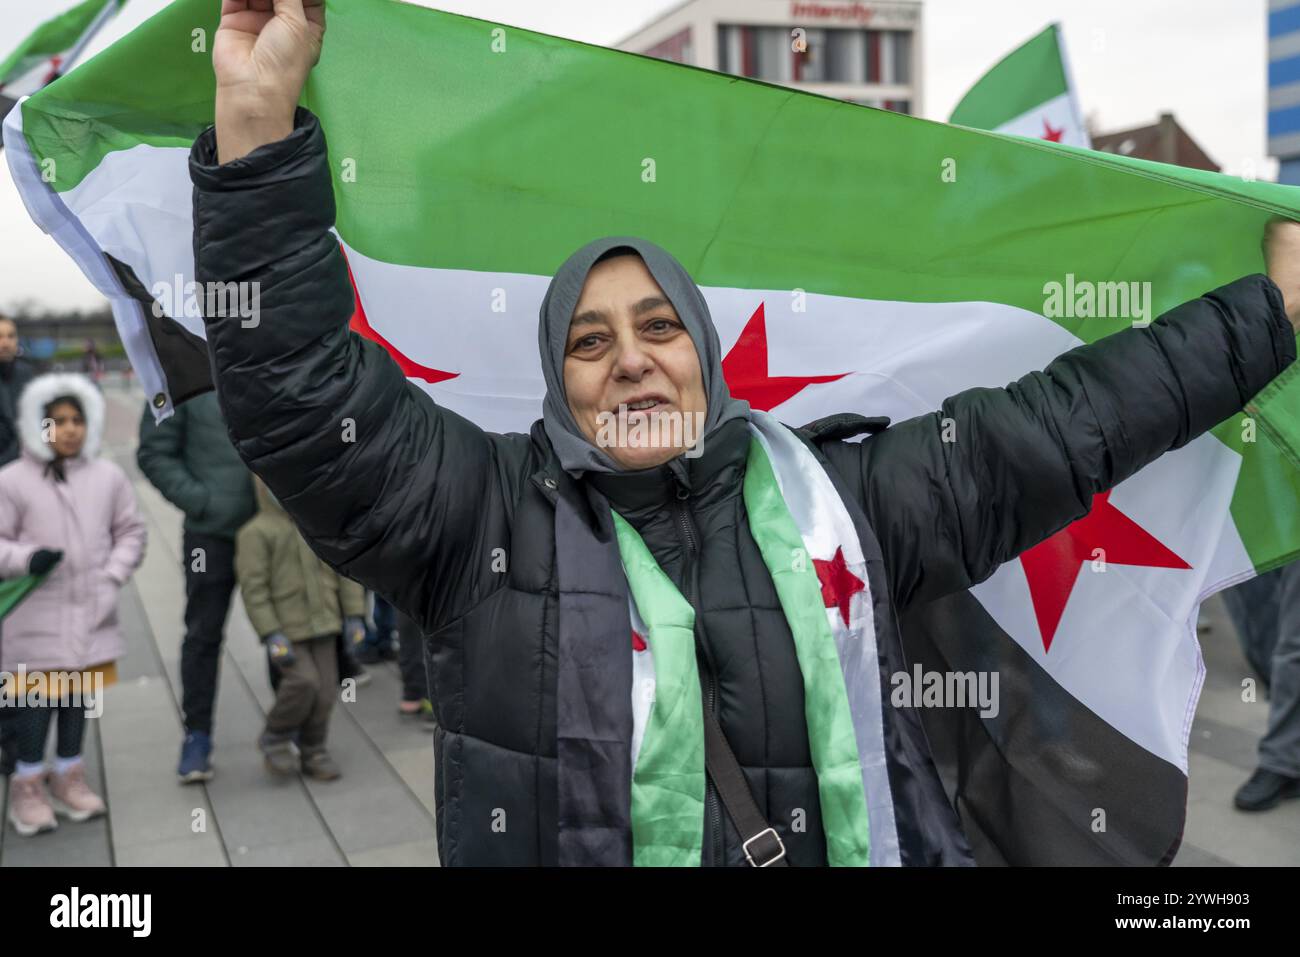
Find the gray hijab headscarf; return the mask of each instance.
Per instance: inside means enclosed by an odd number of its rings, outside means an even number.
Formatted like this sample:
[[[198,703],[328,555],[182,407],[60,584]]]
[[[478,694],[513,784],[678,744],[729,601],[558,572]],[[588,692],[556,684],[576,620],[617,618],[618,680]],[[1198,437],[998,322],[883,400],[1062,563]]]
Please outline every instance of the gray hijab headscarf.
[[[564,360],[570,324],[586,278],[595,262],[606,253],[624,246],[638,254],[675,309],[690,336],[699,357],[707,403],[707,414],[700,441],[705,441],[719,426],[735,418],[749,419],[749,403],[732,398],[722,373],[720,342],[702,293],[682,265],[663,248],[646,240],[633,237],[607,237],[590,242],[571,255],[554,274],[540,309],[539,348],[546,389],[543,413],[544,427],[563,468],[576,477],[585,472],[620,472],[624,470],[585,437],[569,409],[564,384]]]

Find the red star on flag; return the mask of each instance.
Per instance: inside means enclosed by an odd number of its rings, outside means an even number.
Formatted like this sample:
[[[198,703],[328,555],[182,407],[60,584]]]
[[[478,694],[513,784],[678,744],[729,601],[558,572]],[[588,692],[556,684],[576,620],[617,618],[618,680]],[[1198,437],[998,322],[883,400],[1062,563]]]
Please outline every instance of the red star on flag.
[[[646,650],[648,646],[644,638],[634,629],[632,631],[632,645],[635,652],[642,652]]]
[[[1059,143],[1065,131],[1065,127],[1059,128],[1053,128],[1044,116],[1043,122],[1044,128],[1044,134],[1040,138],[1046,141],[1055,142]]]
[[[1090,513],[1023,553],[1020,558],[1028,584],[1045,651],[1048,651],[1083,563],[1095,560],[1130,566],[1187,569],[1192,567],[1110,503],[1110,491],[1095,495]],[[1094,556],[1095,549],[1102,549],[1101,553]]]
[[[391,355],[408,378],[419,378],[431,384],[455,378],[460,374],[435,369],[418,363],[408,357],[373,328],[368,321],[349,263],[348,274],[354,293],[355,311],[348,327],[363,337],[377,342]],[[341,245],[339,250],[343,253],[346,263],[346,252]]]
[[[819,376],[769,376],[768,371],[768,348],[765,326],[764,304],[760,303],[737,340],[722,361],[723,372],[733,397],[749,402],[752,408],[762,411],[768,411],[788,400],[810,384],[829,382],[844,377],[848,373]]]
[[[43,83],[47,85],[59,77],[59,72],[62,62],[62,58],[59,54],[50,58],[49,64],[50,68],[44,79]]]
[[[864,590],[865,584],[851,572],[845,562],[842,548],[838,548],[832,560],[813,559],[814,567],[821,586],[822,598],[826,608],[838,608],[846,628],[850,625],[850,601],[853,594]]]

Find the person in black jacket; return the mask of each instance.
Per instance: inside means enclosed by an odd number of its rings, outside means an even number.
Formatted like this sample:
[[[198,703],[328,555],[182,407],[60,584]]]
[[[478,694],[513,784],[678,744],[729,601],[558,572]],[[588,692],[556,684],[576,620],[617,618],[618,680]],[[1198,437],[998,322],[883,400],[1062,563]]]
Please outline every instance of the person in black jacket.
[[[236,450],[282,501],[318,556],[386,597],[424,632],[434,711],[438,841],[443,864],[630,864],[630,657],[614,629],[627,627],[627,592],[611,527],[614,512],[639,532],[656,563],[692,606],[704,708],[720,727],[769,834],[758,853],[724,810],[712,775],[705,791],[703,865],[824,864],[829,858],[804,712],[804,687],[789,625],[748,525],[741,491],[751,439],[748,406],[728,395],[716,335],[698,287],[671,254],[635,236],[589,242],[559,267],[543,305],[538,339],[548,388],[543,417],[528,434],[493,435],[434,403],[379,346],[348,331],[353,302],[345,264],[333,234],[334,202],[324,135],[314,116],[295,105],[324,37],[324,11],[319,0],[289,0],[272,13],[228,9],[215,45],[216,123],[192,147],[197,280],[258,280],[263,314],[256,329],[241,328],[238,316],[204,316],[217,389]],[[890,427],[855,415],[831,417],[799,433],[835,485],[862,543],[883,675],[903,669],[897,616],[908,607],[969,587],[1088,511],[1094,496],[1230,416],[1295,358],[1295,316],[1300,307],[1300,226],[1285,223],[1269,233],[1269,274],[1245,277],[1158,319],[1074,350],[1003,389],[973,389],[946,400],[940,410]],[[973,864],[971,849],[940,782],[914,709],[881,708],[894,818],[888,828],[871,821],[873,863]],[[602,442],[594,429],[599,412],[639,402],[705,419],[700,442],[646,448]],[[956,441],[943,441],[944,421],[956,423]],[[350,420],[355,441],[342,442],[340,423]]]
[[[182,557],[186,583],[185,632],[181,649],[182,708],[185,731],[177,773],[182,784],[211,780],[212,726],[224,629],[236,580],[234,567],[235,535],[257,511],[251,475],[230,443],[215,395],[203,394],[179,406],[172,417],[157,424],[147,402],[142,411],[136,460],[141,471],[163,496],[184,513]]]
[[[12,318],[0,314],[0,467],[13,461],[19,456],[21,447],[15,415],[19,397],[26,386],[36,375],[36,368],[27,360],[19,355],[20,347],[17,325]],[[0,714],[0,774],[10,774],[15,760],[16,744],[10,720],[11,714],[7,710]]]
[[[16,323],[9,317],[0,315],[0,465],[6,464],[18,458],[20,447],[15,414],[19,397],[26,386],[36,375],[37,368],[19,354],[19,337]]]

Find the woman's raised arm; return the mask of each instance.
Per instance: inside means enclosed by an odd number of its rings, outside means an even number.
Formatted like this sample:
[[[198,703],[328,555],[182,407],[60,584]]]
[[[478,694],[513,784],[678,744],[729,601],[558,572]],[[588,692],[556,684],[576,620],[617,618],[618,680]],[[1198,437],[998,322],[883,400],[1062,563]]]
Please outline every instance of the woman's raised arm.
[[[334,234],[335,205],[325,136],[315,116],[295,104],[307,74],[318,57],[324,28],[322,0],[226,0],[213,59],[218,78],[217,125],[198,138],[191,153],[196,280],[201,290],[232,283],[255,286],[254,315],[204,314],[216,389],[232,443],[245,462],[272,490],[318,554],[341,573],[377,591],[430,631],[494,584],[490,561],[477,553],[505,544],[504,530],[484,525],[510,510],[487,505],[507,492],[499,451],[513,439],[488,435],[472,423],[435,405],[379,346],[348,331],[355,301],[345,261]]]

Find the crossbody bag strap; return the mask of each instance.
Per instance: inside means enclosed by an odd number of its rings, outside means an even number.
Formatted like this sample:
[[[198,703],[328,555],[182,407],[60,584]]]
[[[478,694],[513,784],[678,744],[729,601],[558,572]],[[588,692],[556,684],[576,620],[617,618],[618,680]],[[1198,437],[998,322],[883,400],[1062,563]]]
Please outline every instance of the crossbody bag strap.
[[[784,845],[776,831],[762,815],[746,781],[740,766],[715,716],[705,706],[704,711],[704,724],[707,773],[714,783],[731,820],[741,837],[745,856],[750,865],[756,867],[789,867]]]

